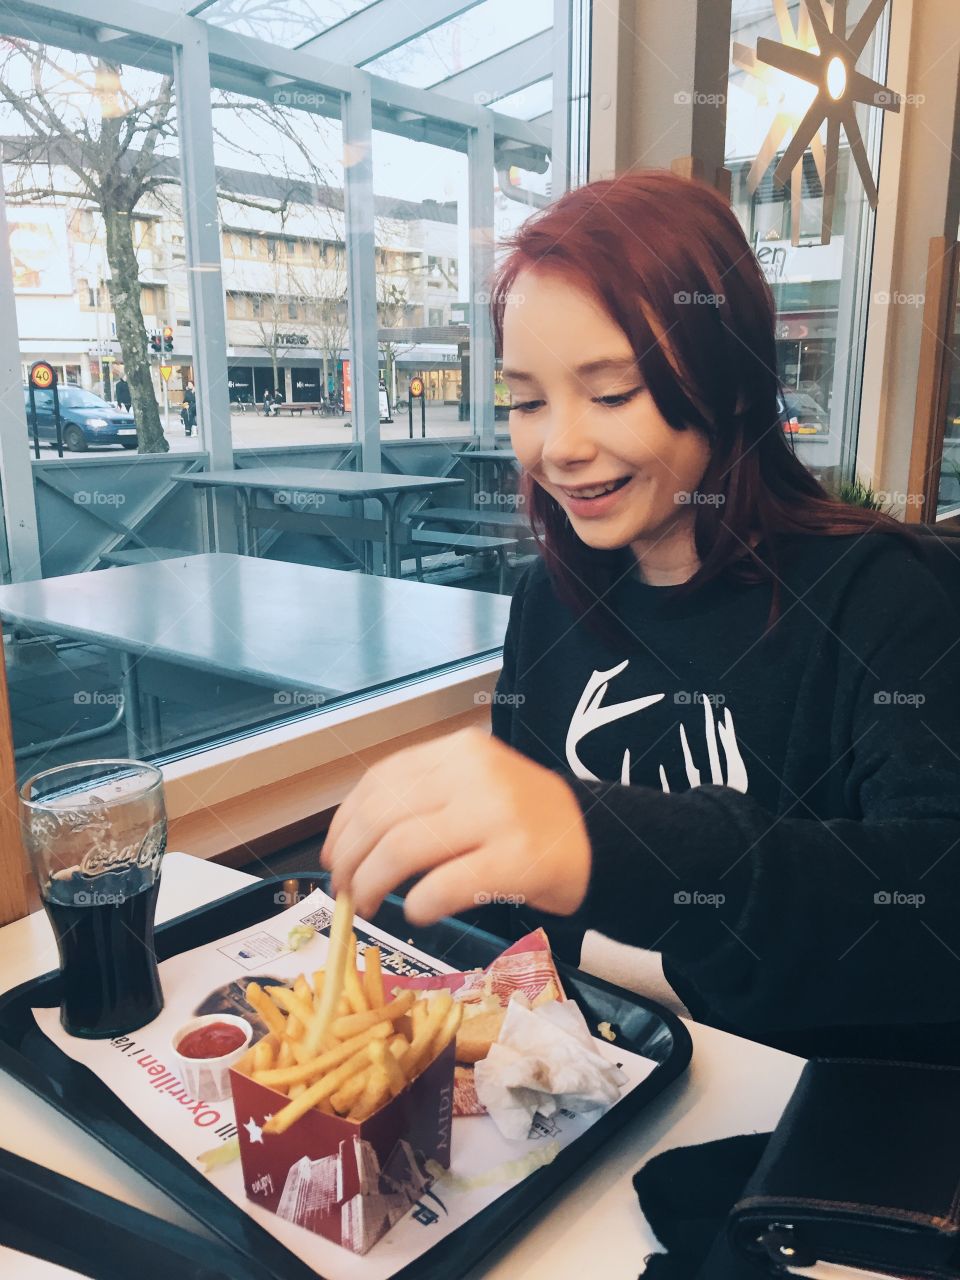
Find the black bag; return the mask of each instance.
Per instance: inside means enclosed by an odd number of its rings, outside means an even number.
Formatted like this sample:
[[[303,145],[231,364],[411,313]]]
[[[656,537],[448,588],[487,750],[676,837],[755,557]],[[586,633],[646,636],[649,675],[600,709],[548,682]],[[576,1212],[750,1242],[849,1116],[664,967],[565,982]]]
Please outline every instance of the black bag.
[[[762,1262],[772,1275],[783,1275],[783,1267],[809,1267],[816,1261],[843,1265],[888,1276],[950,1280],[960,1276],[960,1067],[839,1059],[808,1061],[781,1120],[729,1218],[726,1237],[733,1252],[754,1268]]]

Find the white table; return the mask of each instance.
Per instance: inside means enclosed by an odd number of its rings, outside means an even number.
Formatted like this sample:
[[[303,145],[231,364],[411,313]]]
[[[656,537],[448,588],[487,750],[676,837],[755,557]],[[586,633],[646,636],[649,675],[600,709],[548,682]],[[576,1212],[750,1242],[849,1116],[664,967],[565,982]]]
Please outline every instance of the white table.
[[[181,699],[203,695],[211,677],[246,682],[277,691],[277,714],[396,684],[444,667],[495,654],[502,646],[509,616],[510,598],[496,594],[224,553],[192,555],[0,586],[0,618],[32,632],[58,635],[108,647],[119,655],[129,756],[139,759],[161,749],[158,697],[168,695],[172,685]]]
[[[597,1274],[598,1259],[602,1257],[604,1280],[634,1280],[646,1255],[659,1247],[640,1213],[630,1177],[647,1158],[664,1149],[774,1127],[804,1065],[801,1059],[690,1022],[694,1057],[687,1074],[586,1164],[579,1175],[470,1274],[470,1280],[577,1280]],[[201,1234],[205,1230],[148,1182],[20,1085],[0,1072],[0,1114],[3,1118],[2,1144],[7,1148],[108,1194]],[[158,902],[158,920],[168,919],[256,881],[255,877],[178,853],[167,854]],[[40,912],[0,930],[0,989],[6,989],[57,966],[56,946],[45,916]],[[64,1273],[39,1262],[29,1280],[53,1280]],[[16,1275],[5,1267],[4,1252],[0,1249],[0,1273]]]

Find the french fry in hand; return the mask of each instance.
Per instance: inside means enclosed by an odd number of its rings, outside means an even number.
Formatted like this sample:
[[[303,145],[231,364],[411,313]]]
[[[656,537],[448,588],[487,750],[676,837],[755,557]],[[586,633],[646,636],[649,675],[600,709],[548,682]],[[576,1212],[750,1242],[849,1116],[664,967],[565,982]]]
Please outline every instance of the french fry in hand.
[[[382,1007],[386,1002],[383,982],[381,960],[381,952],[379,947],[368,947],[364,953],[364,963],[363,980],[364,990],[371,1009]]]
[[[342,993],[344,976],[348,959],[349,943],[352,932],[353,904],[351,895],[342,891],[337,897],[330,935],[330,944],[320,1007],[307,1027],[304,1037],[304,1046],[308,1053],[317,1053],[335,1015],[336,1007]]]

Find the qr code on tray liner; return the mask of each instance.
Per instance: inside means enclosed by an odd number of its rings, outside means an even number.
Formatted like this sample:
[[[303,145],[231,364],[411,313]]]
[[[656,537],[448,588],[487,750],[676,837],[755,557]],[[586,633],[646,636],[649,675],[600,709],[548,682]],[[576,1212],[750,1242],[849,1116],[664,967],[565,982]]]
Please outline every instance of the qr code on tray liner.
[[[318,909],[306,915],[301,918],[301,923],[313,927],[318,933],[323,934],[328,933],[332,924],[333,916],[332,911],[326,908],[318,908]]]

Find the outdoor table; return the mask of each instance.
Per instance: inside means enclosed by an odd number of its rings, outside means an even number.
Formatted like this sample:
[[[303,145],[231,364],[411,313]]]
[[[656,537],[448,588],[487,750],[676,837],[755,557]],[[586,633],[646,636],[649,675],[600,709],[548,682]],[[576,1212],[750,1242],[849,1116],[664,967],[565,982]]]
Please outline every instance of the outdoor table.
[[[602,1275],[605,1280],[635,1280],[647,1256],[659,1247],[639,1208],[630,1176],[659,1151],[744,1133],[769,1131],[775,1126],[804,1066],[801,1059],[690,1021],[694,1055],[689,1070],[579,1169],[564,1187],[469,1273],[468,1280],[573,1280]],[[6,1117],[3,1144],[9,1149],[144,1210],[203,1235],[203,1229],[169,1198],[20,1084],[0,1072],[0,1113]],[[157,909],[158,922],[196,908],[254,882],[254,876],[178,853],[166,854]],[[57,952],[52,932],[42,911],[0,929],[0,989],[12,987],[57,966]],[[53,1269],[36,1277],[57,1276]]]
[[[344,537],[383,542],[386,574],[400,577],[399,548],[409,540],[399,512],[403,499],[410,495],[424,495],[438,489],[463,483],[461,479],[430,476],[359,472],[290,467],[256,467],[173,475],[172,480],[212,492],[215,488],[233,488],[237,493],[241,511],[242,551],[255,557],[258,553],[254,526],[266,525],[322,534],[331,531]],[[345,500],[376,499],[381,507],[381,521],[314,514],[302,510],[272,511],[258,517],[255,505],[258,492],[269,493],[290,508],[303,506],[297,495],[314,495]]]
[[[472,484],[471,502],[474,507],[479,506],[477,496],[480,491],[487,488],[487,473],[489,467],[491,475],[491,483],[488,490],[491,494],[501,492],[508,472],[512,470],[519,471],[519,464],[516,454],[512,448],[468,448],[457,451],[456,456],[469,464],[474,461],[478,464],[476,468],[471,467]],[[484,505],[492,506],[496,504],[492,502]]]
[[[142,563],[0,587],[0,618],[31,630],[84,640],[116,651],[120,657],[124,720],[131,757],[157,745],[159,730],[156,694],[143,712],[140,663],[146,658],[177,665],[177,692],[188,691],[190,670],[202,685],[213,675],[287,691],[293,704],[295,691],[308,691],[321,701],[393,684],[470,659],[496,654],[502,646],[509,614],[509,598],[495,594],[223,553],[211,553]]]

